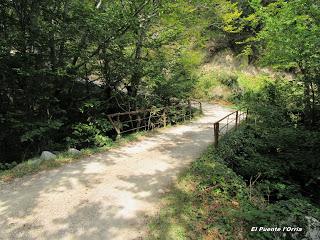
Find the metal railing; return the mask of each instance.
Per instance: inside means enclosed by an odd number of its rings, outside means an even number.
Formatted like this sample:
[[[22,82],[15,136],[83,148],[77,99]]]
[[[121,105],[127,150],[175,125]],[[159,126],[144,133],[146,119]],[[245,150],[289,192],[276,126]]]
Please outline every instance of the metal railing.
[[[188,100],[186,104],[179,104],[174,106],[162,107],[161,108],[153,107],[149,109],[144,109],[133,111],[120,113],[116,113],[107,115],[108,119],[112,125],[118,137],[125,133],[136,131],[145,130],[145,131],[163,127],[167,126],[169,124],[173,125],[179,122],[187,120],[191,120],[195,113],[198,111],[202,114],[202,106],[201,102],[194,100]]]
[[[229,114],[218,121],[214,123],[214,143],[215,147],[217,147],[219,143],[219,138],[225,134],[230,130],[233,129],[237,129],[242,121],[247,120],[248,114],[248,110],[244,112],[242,111],[236,111]]]

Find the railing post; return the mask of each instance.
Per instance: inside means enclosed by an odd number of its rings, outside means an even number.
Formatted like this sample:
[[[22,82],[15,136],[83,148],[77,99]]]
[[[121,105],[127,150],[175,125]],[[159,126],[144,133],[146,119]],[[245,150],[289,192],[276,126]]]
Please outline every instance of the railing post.
[[[139,114],[137,117],[137,127],[136,132],[138,132],[140,128],[141,124],[141,118]]]
[[[147,130],[150,130],[151,122],[152,113],[150,109],[149,114],[149,116],[148,121]]]
[[[201,101],[200,103],[199,101],[200,110],[200,114],[203,114],[202,105]]]
[[[192,111],[191,102],[192,101],[188,100],[188,104],[189,114],[189,118],[191,122],[192,119]]]
[[[214,124],[214,146],[217,147],[218,147],[219,137],[219,122],[215,123]]]
[[[114,128],[117,134],[117,138],[116,136],[117,139],[121,137],[121,132],[120,127],[116,124],[115,123],[110,115],[109,117],[108,115],[108,118],[110,122]],[[119,121],[119,115],[118,118],[118,125],[119,123],[120,119]]]
[[[239,116],[239,111],[236,111],[236,124],[235,129],[237,129],[240,121]]]
[[[164,108],[163,115],[163,126],[166,127],[167,120],[166,113],[166,108]]]
[[[120,117],[118,114],[117,118],[117,122],[118,126],[116,126],[117,138],[117,139],[121,138],[121,129],[120,124],[121,126]]]

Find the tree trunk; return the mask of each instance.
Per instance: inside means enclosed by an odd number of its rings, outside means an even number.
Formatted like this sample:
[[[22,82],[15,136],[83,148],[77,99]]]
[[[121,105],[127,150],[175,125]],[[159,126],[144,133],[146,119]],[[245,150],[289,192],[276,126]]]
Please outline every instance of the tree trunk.
[[[310,94],[310,84],[308,80],[307,79],[304,83],[304,99],[305,104],[304,109],[304,124],[306,127],[310,127],[312,121],[312,117],[311,116],[312,110]]]
[[[134,59],[134,67],[131,79],[131,85],[129,89],[128,87],[128,94],[132,97],[136,97],[137,95],[138,89],[140,84],[142,73],[141,59],[142,55],[143,42],[145,35],[145,30],[142,26],[139,30],[138,35],[138,39],[136,43],[136,47]]]

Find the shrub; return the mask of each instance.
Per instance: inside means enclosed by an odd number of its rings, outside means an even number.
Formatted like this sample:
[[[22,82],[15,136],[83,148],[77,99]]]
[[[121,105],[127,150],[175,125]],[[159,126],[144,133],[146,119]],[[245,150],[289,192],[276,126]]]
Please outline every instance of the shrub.
[[[238,78],[237,74],[233,73],[223,72],[217,75],[217,77],[218,81],[224,85],[232,89],[235,88],[237,88],[239,86],[238,82]]]
[[[319,209],[315,207],[305,200],[292,198],[292,199],[284,201],[280,201],[275,204],[270,204],[264,209],[252,209],[248,211],[244,211],[238,215],[238,219],[245,220],[248,230],[253,226],[257,226],[278,227],[282,228],[285,227],[298,227],[303,229],[302,233],[296,232],[262,232],[254,232],[248,231],[248,237],[255,240],[262,239],[309,239],[311,238],[303,238],[306,234],[306,230],[308,229],[308,222],[307,218],[312,216],[320,220],[320,213]]]
[[[0,171],[7,170],[12,168],[16,166],[18,164],[16,162],[8,163],[1,163],[0,161]]]
[[[107,120],[103,119],[99,119],[94,121],[86,123],[80,123],[76,124],[71,128],[73,129],[72,136],[67,138],[67,142],[72,146],[77,146],[81,148],[86,147],[95,146],[100,147],[104,146],[109,145],[113,142],[112,141],[108,136],[107,138],[106,133],[112,129],[112,126]]]

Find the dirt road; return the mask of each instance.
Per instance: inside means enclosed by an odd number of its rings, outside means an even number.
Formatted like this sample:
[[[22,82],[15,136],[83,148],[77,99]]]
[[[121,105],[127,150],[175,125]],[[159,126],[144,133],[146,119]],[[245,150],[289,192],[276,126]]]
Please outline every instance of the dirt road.
[[[94,155],[72,164],[56,169],[18,179],[11,183],[0,186],[0,239],[49,239],[106,240],[110,239],[121,240],[143,238],[147,216],[152,215],[156,211],[161,196],[180,171],[186,167],[204,151],[213,140],[213,122],[228,114],[230,110],[216,105],[204,104],[203,110],[205,115],[201,118],[185,125],[162,129],[155,135],[108,152]]]

